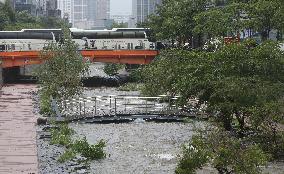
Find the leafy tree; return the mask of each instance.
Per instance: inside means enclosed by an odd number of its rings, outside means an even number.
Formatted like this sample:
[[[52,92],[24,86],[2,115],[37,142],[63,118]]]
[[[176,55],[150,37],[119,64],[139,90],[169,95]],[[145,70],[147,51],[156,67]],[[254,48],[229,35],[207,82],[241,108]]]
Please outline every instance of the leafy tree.
[[[213,130],[207,131],[193,138],[189,146],[184,149],[183,155],[176,170],[176,174],[191,173],[195,173],[196,170],[209,163],[221,173],[260,173],[259,166],[263,165],[267,160],[283,158],[284,150],[284,140],[283,131],[280,126],[283,121],[284,74],[284,52],[279,49],[278,43],[269,41],[258,46],[252,41],[248,41],[240,44],[233,44],[226,46],[215,52],[198,52],[182,50],[168,50],[164,51],[155,62],[144,69],[144,78],[146,82],[144,92],[150,95],[168,94],[173,95],[181,95],[180,106],[188,105],[188,99],[197,97],[199,100],[199,104],[205,103],[208,107],[207,112],[215,122],[221,123],[213,126]]]
[[[279,102],[281,103],[284,92],[283,66],[283,51],[280,51],[277,43],[269,42],[253,48],[250,43],[234,44],[225,47],[218,51],[212,53],[198,52],[190,52],[182,50],[174,50],[166,51],[161,54],[160,59],[145,69],[146,93],[152,95],[167,93],[174,95],[178,94],[183,96],[181,103],[183,105],[187,103],[187,99],[193,96],[199,98],[201,103],[208,102],[208,108],[211,113],[215,115],[216,119],[223,123],[226,130],[232,130],[233,120],[236,119],[238,130],[241,136],[248,127],[252,127],[248,120],[253,120],[253,114],[250,109],[254,108],[261,109],[267,104],[274,104],[279,107]],[[281,114],[276,117],[282,118]],[[275,116],[272,111],[271,115]]]
[[[26,11],[15,12],[10,5],[9,0],[4,3],[0,3],[0,30],[11,30],[9,31],[16,30],[20,30],[24,28],[60,28],[61,26],[66,24],[66,22],[61,19],[52,17],[39,17],[33,16]]]
[[[80,93],[82,89],[81,78],[84,73],[88,71],[88,64],[84,63],[84,59],[77,50],[77,46],[72,40],[68,31],[65,29],[64,35],[65,39],[63,44],[59,45],[54,43],[50,43],[49,47],[42,52],[42,58],[46,61],[40,67],[37,74],[40,83],[41,89],[42,99],[47,99],[42,101],[49,105],[49,98],[51,97],[60,101],[68,99]]]
[[[120,23],[114,22],[111,27],[112,28],[128,28],[128,23],[123,23],[125,22]]]
[[[207,34],[210,36],[226,36],[223,31],[231,35],[236,35],[245,30],[250,30],[261,34],[263,40],[269,39],[269,34],[272,29],[276,29],[280,32],[283,32],[283,21],[284,23],[283,16],[284,9],[282,0],[231,0],[226,5],[221,7],[217,6],[212,8],[197,15],[195,19],[197,24],[195,31],[200,33]]]
[[[178,40],[180,44],[189,41],[194,36],[199,40],[201,39],[199,35],[194,35],[193,29],[196,24],[194,20],[194,16],[205,10],[207,5],[209,1],[207,0],[195,0],[191,1],[185,0],[165,0],[161,6],[157,9],[157,15],[151,15],[148,22],[147,21],[147,26],[153,30],[155,34],[157,39],[161,39],[161,40],[165,39],[174,40],[172,41]]]

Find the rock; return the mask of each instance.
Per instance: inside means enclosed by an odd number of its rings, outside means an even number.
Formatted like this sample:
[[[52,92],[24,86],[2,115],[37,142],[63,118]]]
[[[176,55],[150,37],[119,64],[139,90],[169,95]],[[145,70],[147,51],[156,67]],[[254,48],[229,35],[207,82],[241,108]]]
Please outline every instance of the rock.
[[[40,116],[37,120],[37,125],[46,125],[47,123],[47,118],[41,117]]]
[[[41,134],[39,138],[40,139],[50,139],[51,137],[51,133],[47,132],[46,132],[42,134]]]
[[[74,166],[78,165],[78,162],[74,161],[70,161],[68,164],[68,166]]]
[[[88,159],[82,156],[78,155],[75,157],[75,161],[82,162],[82,161],[86,161]]]
[[[57,126],[52,125],[48,125],[42,128],[43,131],[47,131],[53,129],[57,129],[57,130],[61,129]]]
[[[85,169],[80,169],[82,170],[78,170],[77,173],[78,174],[86,174],[87,172],[87,170]]]
[[[78,165],[77,166],[73,166],[71,167],[75,170],[87,169],[87,166],[83,165]]]

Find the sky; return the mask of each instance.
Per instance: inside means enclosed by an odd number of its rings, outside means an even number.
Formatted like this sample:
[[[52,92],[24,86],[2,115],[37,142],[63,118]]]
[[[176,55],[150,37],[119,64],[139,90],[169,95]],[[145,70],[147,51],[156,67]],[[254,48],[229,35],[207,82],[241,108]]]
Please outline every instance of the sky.
[[[111,15],[131,15],[132,11],[132,0],[110,0],[110,11]]]

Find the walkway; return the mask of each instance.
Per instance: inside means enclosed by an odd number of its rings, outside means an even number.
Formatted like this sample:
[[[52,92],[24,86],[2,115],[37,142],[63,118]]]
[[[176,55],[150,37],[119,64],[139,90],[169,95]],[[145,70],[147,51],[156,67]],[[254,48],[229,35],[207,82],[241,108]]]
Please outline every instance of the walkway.
[[[36,85],[11,85],[9,86],[3,87],[0,93],[0,174],[37,174],[38,172],[37,150],[36,143],[36,133],[35,129],[36,117],[33,113],[33,106],[30,92],[36,90]]]

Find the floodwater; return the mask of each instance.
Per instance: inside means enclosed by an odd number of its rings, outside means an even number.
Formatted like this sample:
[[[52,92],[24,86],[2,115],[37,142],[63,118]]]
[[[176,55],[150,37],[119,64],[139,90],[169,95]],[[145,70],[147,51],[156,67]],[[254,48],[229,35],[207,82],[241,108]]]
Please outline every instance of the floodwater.
[[[97,143],[101,138],[107,141],[106,153],[108,154],[106,159],[98,161],[93,161],[90,166],[91,170],[90,173],[109,174],[170,174],[174,173],[176,167],[178,162],[178,154],[180,154],[182,145],[188,141],[193,134],[194,127],[193,123],[153,123],[143,122],[143,120],[136,120],[135,122],[127,124],[87,124],[73,123],[69,125],[77,132],[77,135],[81,137],[86,136],[89,143],[93,144]],[[125,92],[119,91],[115,88],[89,88],[84,90],[84,96],[89,97],[100,95],[139,95],[138,91]],[[200,122],[196,122],[197,127],[204,123]]]
[[[97,143],[101,138],[107,141],[106,153],[109,154],[106,159],[98,161],[93,161],[90,166],[92,168],[90,173],[109,174],[133,174],[131,173],[140,174],[169,174],[174,173],[178,160],[178,155],[181,151],[181,146],[189,140],[193,134],[193,129],[194,127],[192,123],[164,123],[160,124],[154,123],[135,122],[128,124],[76,124],[74,123],[70,125],[77,133],[81,137],[85,136],[91,145]]]

